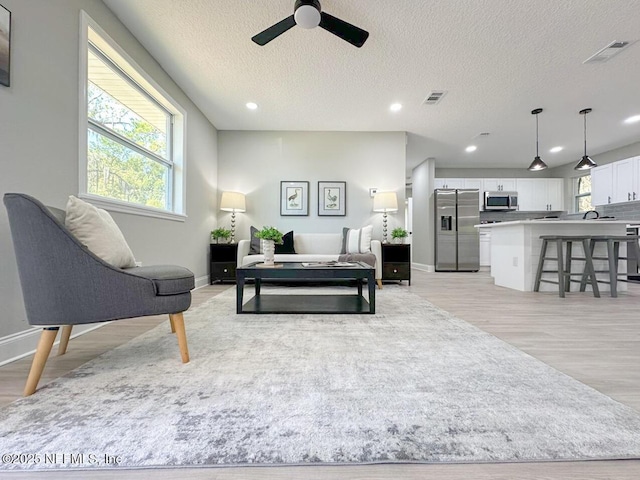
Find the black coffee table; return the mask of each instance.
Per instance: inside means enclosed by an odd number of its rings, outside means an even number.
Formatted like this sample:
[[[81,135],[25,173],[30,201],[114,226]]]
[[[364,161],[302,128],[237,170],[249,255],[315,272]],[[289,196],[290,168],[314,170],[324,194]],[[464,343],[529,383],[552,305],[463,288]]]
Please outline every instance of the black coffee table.
[[[257,266],[261,262],[255,262],[236,269],[237,297],[237,313],[268,314],[295,313],[313,314],[317,313],[328,314],[375,314],[375,287],[374,268],[362,262],[354,262],[352,267],[305,267],[299,262],[283,262],[281,267],[262,268]],[[335,280],[355,280],[357,287],[357,295],[325,295],[321,293],[314,295],[292,295],[288,293],[283,295],[273,294],[261,295],[261,283],[263,279],[292,280],[313,282]],[[255,280],[255,296],[243,305],[243,297],[245,282],[247,278]],[[368,294],[368,302],[363,296],[363,280],[367,280]],[[314,287],[320,292],[321,287]]]

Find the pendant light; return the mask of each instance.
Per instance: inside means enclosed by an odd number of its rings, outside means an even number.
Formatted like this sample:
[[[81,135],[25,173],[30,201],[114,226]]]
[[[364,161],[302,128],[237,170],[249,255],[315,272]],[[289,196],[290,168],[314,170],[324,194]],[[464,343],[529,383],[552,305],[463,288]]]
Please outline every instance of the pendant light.
[[[535,115],[536,121],[536,156],[531,164],[528,168],[528,170],[533,171],[538,171],[543,170],[547,168],[547,166],[544,161],[540,158],[539,154],[538,143],[539,136],[538,125],[538,114],[544,110],[542,108],[538,108],[531,111],[531,114]]]
[[[573,168],[576,170],[587,170],[597,166],[597,164],[587,155],[586,122],[586,115],[592,111],[592,108],[587,108],[580,111],[579,114],[584,116],[584,155],[577,165]]]

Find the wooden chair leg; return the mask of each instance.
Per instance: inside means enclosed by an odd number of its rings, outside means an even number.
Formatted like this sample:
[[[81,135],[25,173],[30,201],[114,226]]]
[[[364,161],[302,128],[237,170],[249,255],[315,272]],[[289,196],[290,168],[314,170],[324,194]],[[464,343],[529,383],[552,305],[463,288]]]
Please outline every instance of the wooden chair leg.
[[[36,351],[28,377],[23,394],[25,396],[30,396],[35,392],[51,350],[59,329],[59,327],[54,327],[50,328],[44,328],[41,334]]]
[[[189,356],[186,333],[185,328],[184,322],[183,313],[170,314],[170,319],[175,328],[177,338],[182,360],[183,363],[189,363]]]
[[[377,279],[376,281],[379,289],[382,289],[383,288],[381,279]]]
[[[69,341],[73,326],[71,325],[63,325],[60,341],[58,352],[58,355],[63,355],[66,353]]]
[[[171,315],[170,316],[170,321],[171,333],[174,333],[175,335],[176,331],[174,321]]]

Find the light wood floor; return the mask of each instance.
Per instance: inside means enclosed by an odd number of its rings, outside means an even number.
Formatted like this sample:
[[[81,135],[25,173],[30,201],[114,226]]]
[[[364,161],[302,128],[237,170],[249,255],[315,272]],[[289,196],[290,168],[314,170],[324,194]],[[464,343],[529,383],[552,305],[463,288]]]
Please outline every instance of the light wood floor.
[[[522,293],[494,286],[488,273],[428,273],[413,271],[411,290],[442,308],[515,346],[550,365],[613,398],[640,411],[640,285],[629,284],[629,291],[614,299],[606,296],[596,299],[589,294],[571,293],[564,300],[552,293]],[[235,480],[325,479],[329,480],[356,479],[381,480],[385,479],[506,480],[524,479],[531,480],[598,479],[633,480],[640,478],[640,461],[597,461],[579,462],[447,465],[378,465],[311,467],[254,467],[135,470],[114,470],[89,473],[91,478],[171,479],[176,478]],[[45,383],[63,375],[81,364],[161,323],[169,327],[169,322],[162,316],[111,324],[72,340],[66,356],[50,358],[41,382]],[[0,368],[0,405],[5,405],[20,396],[31,360],[27,358]],[[10,478],[87,478],[87,472],[46,472],[41,474],[25,473],[10,474]],[[216,285],[194,291],[194,305],[200,304],[229,287]]]

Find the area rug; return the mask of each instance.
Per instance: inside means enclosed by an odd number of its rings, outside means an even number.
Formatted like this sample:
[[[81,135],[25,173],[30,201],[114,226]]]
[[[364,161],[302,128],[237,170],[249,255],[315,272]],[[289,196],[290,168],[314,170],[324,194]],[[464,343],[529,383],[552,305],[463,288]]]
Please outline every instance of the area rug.
[[[389,463],[398,462],[506,462],[640,458],[640,414],[425,301],[404,287],[390,286],[378,291],[376,315],[236,315],[234,290],[227,291],[185,314],[191,357],[190,364],[181,365],[175,337],[169,332],[168,322],[103,355],[40,390],[31,397],[14,402],[0,412],[0,453],[5,454],[0,469],[28,469],[178,466]],[[320,289],[333,294],[337,289]]]

